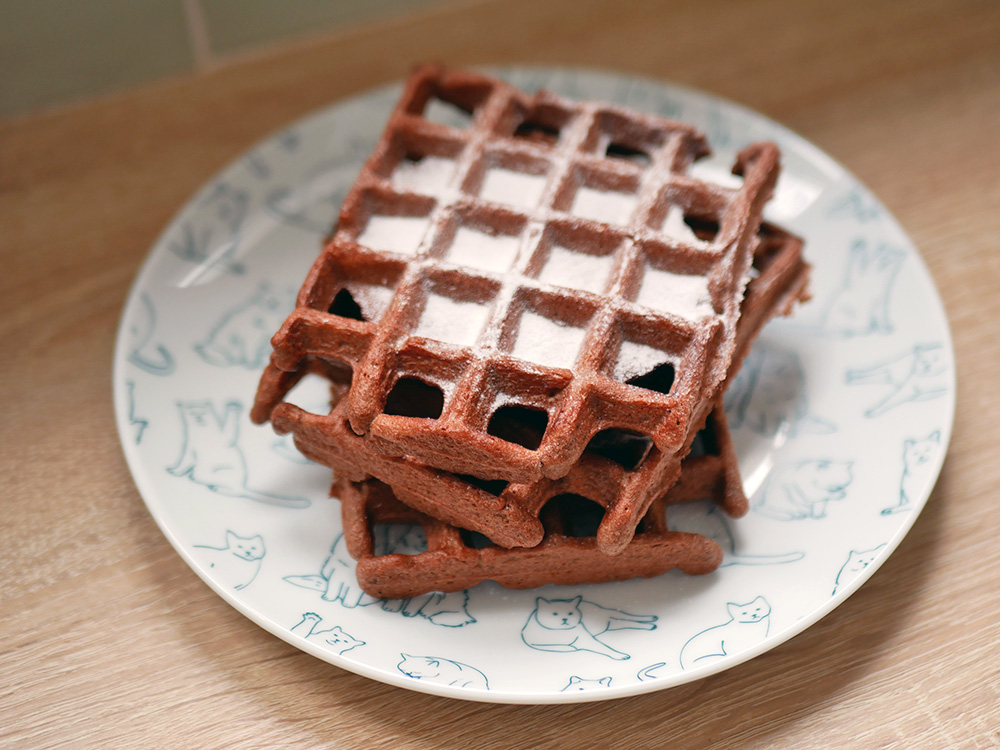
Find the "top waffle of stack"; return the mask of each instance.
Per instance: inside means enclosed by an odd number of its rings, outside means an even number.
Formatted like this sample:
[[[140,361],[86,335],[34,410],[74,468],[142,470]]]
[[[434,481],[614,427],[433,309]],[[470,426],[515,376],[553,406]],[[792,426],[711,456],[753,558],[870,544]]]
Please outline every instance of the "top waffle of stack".
[[[762,213],[778,175],[778,150],[772,143],[754,144],[740,153],[733,171],[742,178],[734,189],[692,178],[689,166],[709,151],[703,136],[688,125],[605,104],[573,102],[542,91],[530,96],[490,77],[426,66],[411,76],[380,140],[345,201],[336,228],[300,290],[296,308],[273,339],[274,352],[257,397],[252,418],[263,422],[312,362],[351,370],[346,411],[351,429],[379,451],[483,479],[522,483],[565,476],[594,438],[609,433],[638,437],[669,484],[725,377],[734,351],[736,326]]]

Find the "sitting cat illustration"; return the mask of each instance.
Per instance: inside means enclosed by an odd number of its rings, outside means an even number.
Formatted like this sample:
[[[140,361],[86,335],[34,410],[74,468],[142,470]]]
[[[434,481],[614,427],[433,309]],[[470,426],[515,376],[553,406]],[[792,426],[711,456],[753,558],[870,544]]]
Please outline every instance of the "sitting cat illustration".
[[[184,280],[189,284],[195,281],[203,282],[205,274],[211,271],[225,271],[238,276],[246,272],[245,264],[237,260],[236,250],[243,224],[248,212],[249,194],[244,190],[225,183],[218,183],[207,191],[200,199],[196,217],[185,222],[180,228],[180,236],[172,238],[168,243],[169,250],[182,259],[198,265],[199,279],[189,278]]]
[[[612,677],[608,676],[597,679],[585,679],[574,675],[570,677],[569,682],[560,692],[582,692],[610,687],[612,681]]]
[[[293,296],[291,292],[284,294],[275,293],[268,282],[262,282],[250,297],[226,313],[213,327],[204,341],[195,344],[195,349],[204,361],[215,366],[241,366],[256,370],[265,365],[271,353],[270,337],[279,328],[286,315],[293,308]]]
[[[886,334],[892,332],[893,327],[889,319],[889,302],[892,288],[906,255],[902,250],[882,243],[871,249],[864,240],[858,240],[852,245],[845,275],[840,287],[831,300],[826,310],[822,326],[827,336],[850,337],[875,333]]]
[[[338,211],[364,160],[357,152],[316,163],[294,186],[279,186],[270,190],[265,197],[265,206],[273,215],[286,224],[297,227],[311,233],[324,234],[330,231],[337,217]]]
[[[680,663],[683,670],[707,664],[751,648],[764,640],[768,634],[771,610],[769,603],[763,597],[759,596],[746,604],[726,603],[730,619],[722,624],[711,627],[697,634],[688,640],[682,648],[680,656]]]
[[[804,552],[794,552],[779,554],[753,555],[737,553],[735,537],[723,511],[713,501],[701,501],[668,505],[666,512],[668,527],[673,530],[699,534],[715,541],[723,549],[724,557],[720,567],[735,565],[769,565],[796,562],[804,557]]]
[[[365,645],[365,641],[360,640],[343,631],[341,627],[337,626],[324,630],[318,630],[317,627],[322,620],[319,614],[309,612],[302,614],[302,620],[291,628],[291,632],[302,636],[306,639],[336,653],[341,655],[357,647]]]
[[[947,380],[948,362],[946,350],[941,344],[915,345],[912,350],[891,360],[885,361],[868,368],[853,369],[846,372],[846,382],[851,385],[883,385],[889,389],[882,398],[865,411],[865,416],[872,418],[878,417],[903,404],[928,400],[942,396],[948,389]]]
[[[792,351],[757,345],[751,351],[726,394],[725,403],[732,430],[744,426],[761,435],[773,436],[784,430],[793,436],[800,432],[826,434],[836,429],[832,424],[809,413],[806,395],[805,374],[798,354]]]
[[[259,535],[251,537],[242,537],[227,529],[225,536],[225,546],[219,547],[195,545],[193,549],[200,550],[194,555],[205,563],[215,581],[224,587],[242,590],[252,583],[260,569],[261,562],[266,553],[263,538]]]
[[[882,509],[881,514],[888,515],[910,509],[912,501],[920,495],[920,491],[926,481],[930,463],[937,454],[940,447],[940,431],[935,431],[923,439],[908,439],[904,441],[903,456],[904,467],[900,485],[900,500],[896,505]]]
[[[460,687],[489,690],[488,678],[479,670],[466,664],[457,661],[431,656],[417,656],[401,653],[402,659],[397,666],[400,672],[411,678],[439,684]]]
[[[173,357],[163,344],[153,342],[156,326],[156,315],[153,303],[148,294],[144,292],[139,296],[139,304],[130,324],[129,330],[131,349],[127,360],[132,364],[151,374],[158,375],[169,375],[174,371],[176,363]]]
[[[819,460],[804,460],[776,471],[769,477],[758,499],[752,502],[751,509],[763,516],[779,520],[819,519],[825,517],[828,502],[842,500],[846,495],[846,489],[852,481],[852,463],[845,461]]]
[[[872,549],[861,551],[851,550],[846,561],[838,572],[832,594],[836,594],[839,589],[854,579],[866,568],[876,560],[886,545],[883,543]]]
[[[554,599],[536,598],[536,606],[521,631],[522,640],[532,648],[544,651],[561,652],[589,651],[617,660],[627,660],[630,656],[605,644],[597,637],[608,631],[628,629],[652,630],[656,628],[656,616],[633,615],[623,611],[604,607],[577,597],[570,599]]]
[[[337,602],[348,608],[378,604],[387,612],[396,612],[406,617],[421,617],[436,625],[447,627],[460,627],[474,623],[477,619],[468,612],[469,591],[449,592],[430,592],[414,598],[387,600],[378,599],[367,594],[358,586],[355,571],[355,562],[347,552],[343,535],[338,535],[318,575],[286,576],[284,580],[296,586],[321,592],[323,601]],[[426,547],[421,535],[417,535],[415,531],[402,531],[398,530],[384,532],[395,537],[396,549]]]
[[[252,489],[247,485],[248,475],[247,465],[242,451],[238,445],[241,404],[232,401],[225,405],[223,413],[219,415],[211,401],[178,402],[183,428],[183,446],[180,458],[168,471],[175,477],[185,477],[222,495],[253,500],[267,504],[291,508],[305,508],[310,504],[307,498],[281,496]]]

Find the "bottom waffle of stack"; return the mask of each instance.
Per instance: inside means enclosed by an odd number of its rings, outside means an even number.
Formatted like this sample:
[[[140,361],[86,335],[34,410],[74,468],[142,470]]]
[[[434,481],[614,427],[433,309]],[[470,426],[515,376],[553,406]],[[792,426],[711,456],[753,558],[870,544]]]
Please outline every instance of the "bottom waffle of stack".
[[[545,529],[542,541],[533,547],[505,548],[491,543],[485,536],[446,523],[414,509],[400,500],[390,485],[376,479],[359,481],[337,478],[332,494],[340,499],[345,545],[357,562],[356,575],[361,588],[372,596],[388,599],[413,597],[432,591],[458,591],[488,580],[516,590],[549,584],[576,585],[657,576],[676,568],[688,574],[709,574],[721,564],[723,552],[716,542],[702,535],[669,530],[665,513],[669,504],[704,499],[714,500],[733,514],[746,513],[747,501],[743,494],[736,459],[721,405],[716,405],[690,456],[683,461],[681,479],[649,507],[629,544],[618,555],[606,555],[597,545],[596,532],[603,508],[592,501],[575,494],[558,495],[549,500],[538,515]],[[403,525],[420,528],[426,541],[426,551],[399,553],[378,543],[379,529]]]

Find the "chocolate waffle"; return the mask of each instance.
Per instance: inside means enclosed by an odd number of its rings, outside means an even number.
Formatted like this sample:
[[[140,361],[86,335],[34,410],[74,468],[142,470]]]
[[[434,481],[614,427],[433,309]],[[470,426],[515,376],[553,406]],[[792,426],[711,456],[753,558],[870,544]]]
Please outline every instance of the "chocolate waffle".
[[[650,498],[626,532],[626,546],[646,508],[669,489],[672,482],[637,488],[635,465],[650,447],[637,439],[591,446],[565,476],[555,480],[545,478],[531,483],[508,483],[462,475],[425,465],[412,458],[385,455],[374,449],[370,442],[350,429],[345,395],[350,387],[350,373],[318,359],[311,361],[334,383],[335,403],[330,415],[314,415],[286,402],[277,405],[270,419],[279,432],[293,432],[299,449],[310,458],[333,468],[339,477],[359,483],[374,477],[396,488],[398,498],[415,509],[453,526],[480,532],[502,547],[535,546],[545,537],[541,510],[551,498],[569,493],[584,496],[608,509],[601,527],[622,508],[634,507],[637,495]],[[751,277],[741,308],[731,373],[735,372],[762,327],[775,314],[788,314],[796,301],[804,298],[809,271],[801,256],[801,240],[767,224],[757,232]],[[735,516],[747,512],[734,460],[722,471],[727,480],[719,496],[726,511]],[[722,410],[716,410],[710,421],[719,450],[729,451],[729,438]],[[288,380],[281,388],[290,388],[300,372],[277,375]]]
[[[335,231],[301,289],[295,309],[274,338],[272,360],[261,381],[252,415],[258,423],[270,419],[290,387],[307,371],[345,369],[352,375],[344,410],[351,430],[374,452],[439,470],[517,486],[566,478],[588,447],[630,439],[649,454],[610,506],[599,536],[603,550],[621,552],[656,493],[677,480],[681,459],[707,415],[734,353],[738,315],[761,214],[778,174],[778,150],[771,144],[756,144],[742,151],[733,170],[743,181],[735,190],[702,182],[687,174],[690,163],[709,152],[703,136],[687,125],[607,105],[573,102],[543,92],[530,96],[489,77],[425,67],[411,77],[375,151],[347,197]],[[447,106],[470,115],[464,129],[433,121],[432,109]],[[283,428],[297,430],[297,419],[282,409]],[[538,521],[519,544],[540,538]],[[323,420],[313,420],[309,435],[322,430]]]
[[[716,542],[702,535],[668,529],[665,512],[667,504],[705,498],[724,502],[733,475],[739,484],[738,467],[730,444],[721,444],[704,434],[706,452],[690,456],[683,463],[682,478],[647,510],[634,537],[620,554],[611,557],[600,550],[595,535],[602,509],[586,497],[565,492],[550,499],[540,513],[545,535],[539,544],[531,548],[506,549],[492,544],[486,537],[445,523],[419,512],[398,499],[390,486],[374,478],[359,483],[338,477],[332,493],[340,498],[345,542],[349,553],[357,560],[356,575],[361,589],[378,598],[410,598],[432,591],[458,591],[490,579],[508,588],[530,588],[547,584],[576,585],[656,576],[676,568],[688,574],[707,574],[718,568],[724,555]],[[426,541],[426,550],[404,553],[377,550],[377,526],[419,526]],[[721,416],[721,408],[712,413]]]

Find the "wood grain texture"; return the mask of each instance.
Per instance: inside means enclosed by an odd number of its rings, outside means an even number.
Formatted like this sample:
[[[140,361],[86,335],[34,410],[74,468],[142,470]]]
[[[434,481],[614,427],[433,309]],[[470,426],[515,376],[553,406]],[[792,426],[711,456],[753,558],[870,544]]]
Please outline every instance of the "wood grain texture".
[[[0,537],[0,747],[312,748],[571,747],[821,748],[988,748],[1000,746],[1000,555],[996,541],[1000,428],[1000,249],[1000,5],[984,0],[801,4],[795,0],[699,3],[483,0],[329,37],[44,115],[0,122],[0,406],[0,470],[7,481]],[[145,510],[121,455],[111,409],[110,366],[118,318],[131,280],[156,236],[180,205],[215,172],[265,135],[332,100],[399,77],[415,62],[432,57],[457,65],[517,62],[609,68],[673,80],[729,97],[787,124],[847,166],[883,199],[920,247],[950,314],[958,360],[958,413],[948,461],[929,504],[900,548],[860,591],[817,625],[758,659],[702,681],[648,695],[606,703],[546,707],[481,705],[411,693],[357,677],[305,655],[254,626],[208,590],[173,552]]]

